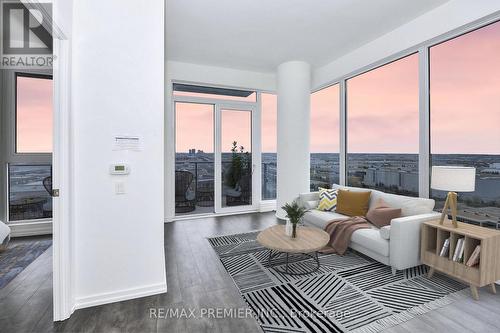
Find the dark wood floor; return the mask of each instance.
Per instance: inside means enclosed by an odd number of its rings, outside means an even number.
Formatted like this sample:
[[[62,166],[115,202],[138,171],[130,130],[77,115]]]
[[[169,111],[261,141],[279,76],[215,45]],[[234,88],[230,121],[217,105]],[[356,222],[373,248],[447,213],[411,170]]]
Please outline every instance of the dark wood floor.
[[[115,303],[76,311],[71,318],[63,322],[52,323],[52,258],[50,250],[43,254],[0,291],[0,332],[229,332],[261,332],[260,328],[252,318],[244,319],[225,318],[221,319],[150,319],[149,308],[241,308],[245,305],[232,281],[225,272],[217,257],[206,240],[208,236],[237,233],[260,229],[278,223],[273,213],[264,213],[181,221],[165,224],[165,240],[168,293],[129,301]],[[481,290],[479,303],[467,297],[450,305],[418,317],[403,324],[387,330],[387,332],[441,332],[445,331],[466,332],[500,332],[500,295],[491,295],[486,290]]]

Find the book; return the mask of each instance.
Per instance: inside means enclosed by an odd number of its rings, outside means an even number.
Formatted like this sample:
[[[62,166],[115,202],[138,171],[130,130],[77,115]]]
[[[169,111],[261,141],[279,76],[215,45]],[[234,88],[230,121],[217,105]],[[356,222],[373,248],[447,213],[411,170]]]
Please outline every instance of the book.
[[[453,257],[453,261],[457,262],[460,260],[460,256],[463,255],[463,248],[464,238],[459,238],[456,244],[455,251]]]
[[[463,239],[460,245],[459,255],[457,261],[458,262],[462,263],[464,259],[464,252],[465,246],[465,242]]]
[[[470,256],[469,259],[466,264],[467,266],[471,267],[479,263],[481,246],[479,245],[478,244]]]
[[[443,257],[447,257],[449,253],[449,250],[450,238],[447,238],[444,242],[442,248],[440,252],[440,256]]]

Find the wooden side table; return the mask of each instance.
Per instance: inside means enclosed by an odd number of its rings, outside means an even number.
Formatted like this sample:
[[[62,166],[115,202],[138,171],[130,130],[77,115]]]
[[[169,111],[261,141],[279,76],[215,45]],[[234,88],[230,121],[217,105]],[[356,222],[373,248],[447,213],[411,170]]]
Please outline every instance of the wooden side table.
[[[492,293],[496,293],[495,281],[500,280],[500,231],[459,222],[457,228],[453,227],[451,221],[445,220],[442,226],[438,220],[423,223],[421,229],[421,259],[422,263],[430,267],[429,276],[432,276],[435,270],[467,283],[470,285],[472,295],[474,299],[479,300],[479,296],[477,288],[489,285]],[[464,238],[464,253],[462,262],[453,261],[453,257],[459,238]],[[478,265],[470,266],[465,265],[478,244],[481,246],[480,256]],[[449,251],[446,256],[439,256],[444,243],[447,238],[450,238]]]

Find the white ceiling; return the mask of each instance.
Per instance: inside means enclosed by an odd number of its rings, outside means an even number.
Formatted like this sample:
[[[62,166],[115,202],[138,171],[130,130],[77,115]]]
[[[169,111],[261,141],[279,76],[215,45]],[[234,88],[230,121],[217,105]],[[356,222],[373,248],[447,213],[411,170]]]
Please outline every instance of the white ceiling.
[[[449,0],[167,0],[167,59],[184,62],[258,71],[274,71],[280,63],[291,60],[301,60],[309,62],[314,68],[324,65],[444,3]]]

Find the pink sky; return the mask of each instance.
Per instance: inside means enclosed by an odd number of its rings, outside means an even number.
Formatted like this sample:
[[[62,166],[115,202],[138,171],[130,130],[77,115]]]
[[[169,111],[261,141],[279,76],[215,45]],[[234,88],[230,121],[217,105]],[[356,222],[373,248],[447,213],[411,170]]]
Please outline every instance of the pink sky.
[[[214,109],[213,105],[206,104],[184,103],[176,103],[176,152],[187,152],[193,148],[202,150],[206,152],[213,152],[214,148],[213,143],[213,125],[214,121],[213,117]],[[238,146],[243,145],[247,151],[250,147],[251,137],[250,132],[251,121],[249,112],[238,112],[224,111],[222,117],[223,131],[222,136],[223,151],[230,151],[232,140],[238,141]],[[276,152],[276,132],[277,110],[277,98],[275,94],[262,93],[262,152]]]
[[[187,153],[191,149],[203,150],[205,152],[210,153],[214,153],[214,106],[210,104],[180,103],[176,103],[176,152],[180,152]]]
[[[496,23],[433,47],[430,52],[431,96],[431,153],[449,153],[500,154],[500,23]]]
[[[418,55],[415,54],[404,58],[355,77],[347,81],[347,112],[348,144],[347,151],[353,153],[418,153],[419,132],[418,128],[419,110],[418,69]]]
[[[316,92],[311,95],[311,104],[310,143],[310,149],[311,153],[324,153],[339,152],[339,85],[337,84]]]
[[[17,79],[17,117],[16,124],[17,128],[16,132],[17,136],[17,152],[22,153],[39,153],[52,152],[52,131],[53,127],[52,110],[52,80],[48,79],[32,78],[19,76]]]
[[[263,93],[261,94],[262,110],[262,115],[261,119],[262,127],[262,152],[277,152],[277,97],[275,94]]]
[[[481,153],[500,154],[500,79],[500,22],[430,48],[431,98],[431,153],[456,153],[473,154]],[[418,153],[419,123],[418,56],[414,54],[355,77],[347,81],[347,96],[348,152],[359,153]],[[311,152],[339,152],[339,86],[333,85],[311,95]],[[190,147],[209,152],[213,151],[213,106],[178,103],[177,150],[187,152]],[[262,94],[262,152],[276,152],[276,132],[277,98],[272,94]],[[225,126],[226,134],[222,142],[237,140],[249,148],[249,120],[242,115],[236,116],[226,115],[227,123],[234,121],[231,126]]]
[[[252,152],[251,145],[251,112],[247,111],[241,111],[227,110],[221,109],[221,147],[222,152],[230,152],[231,150],[233,141],[237,141],[238,148],[243,145],[245,152]]]

